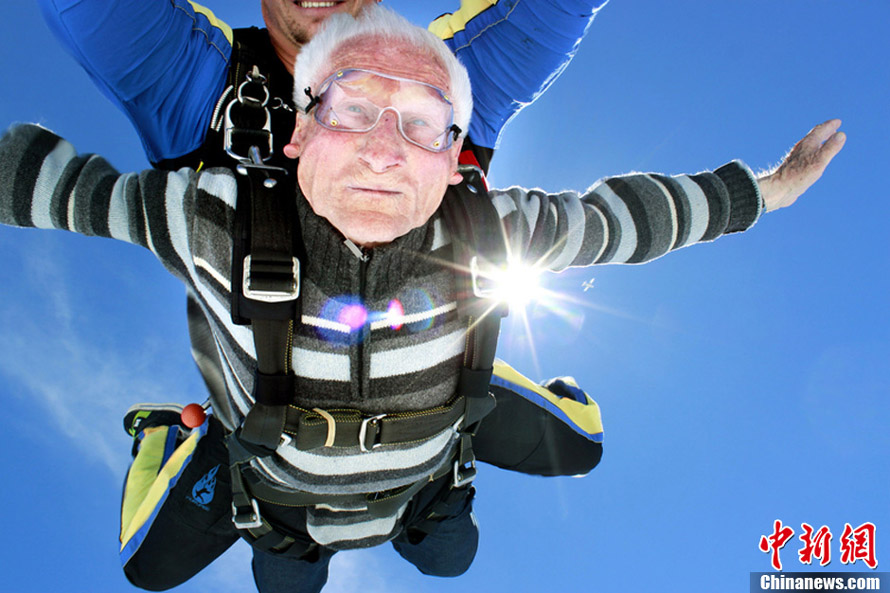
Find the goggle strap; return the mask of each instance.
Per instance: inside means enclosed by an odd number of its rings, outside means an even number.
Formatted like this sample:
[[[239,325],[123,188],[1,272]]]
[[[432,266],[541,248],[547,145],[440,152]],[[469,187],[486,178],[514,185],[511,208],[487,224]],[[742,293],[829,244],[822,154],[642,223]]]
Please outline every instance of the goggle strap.
[[[310,101],[305,108],[304,112],[308,114],[314,106],[320,102],[321,98],[317,95],[313,95],[310,87],[306,87],[303,92],[309,97]]]

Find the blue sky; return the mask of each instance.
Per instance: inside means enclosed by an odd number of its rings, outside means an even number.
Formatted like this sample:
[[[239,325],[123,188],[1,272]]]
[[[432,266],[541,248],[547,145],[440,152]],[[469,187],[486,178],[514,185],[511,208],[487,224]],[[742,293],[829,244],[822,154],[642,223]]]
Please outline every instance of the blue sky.
[[[573,374],[602,406],[606,435],[603,463],[585,478],[541,479],[484,467],[477,482],[482,541],[474,567],[457,581],[422,577],[388,547],[335,556],[327,592],[488,591],[746,591],[749,572],[769,571],[769,558],[756,547],[778,518],[799,533],[801,522],[832,529],[832,570],[867,568],[842,566],[838,541],[844,525],[876,524],[878,570],[890,570],[890,480],[888,414],[890,409],[887,224],[890,202],[883,177],[889,155],[890,5],[883,1],[753,0],[738,2],[612,0],[597,18],[572,65],[544,96],[509,124],[492,168],[491,184],[582,189],[604,176],[632,171],[696,172],[739,157],[756,170],[772,165],[817,122],[842,117],[848,143],[821,179],[794,207],[767,215],[749,233],[681,251],[644,266],[608,266],[547,277],[548,286],[581,301],[561,316],[540,306],[529,310],[532,334],[508,321],[500,355],[535,379]],[[6,411],[0,436],[7,479],[0,495],[4,514],[2,591],[131,591],[119,568],[116,541],[120,487],[129,457],[129,440],[119,425],[123,413],[134,401],[202,401],[202,385],[189,357],[182,288],[144,250],[106,240],[4,228],[0,230],[1,269],[0,399]],[[102,153],[123,171],[147,166],[129,123],[104,99],[51,37],[34,2],[0,4],[0,35],[4,49],[0,71],[0,124],[36,120],[64,135],[82,151]],[[253,590],[246,546],[241,545],[177,591],[227,593]],[[208,3],[234,27],[259,22],[258,1],[231,0]],[[455,2],[386,1],[419,24],[453,7]],[[796,538],[781,553],[786,570],[807,570],[796,559]]]

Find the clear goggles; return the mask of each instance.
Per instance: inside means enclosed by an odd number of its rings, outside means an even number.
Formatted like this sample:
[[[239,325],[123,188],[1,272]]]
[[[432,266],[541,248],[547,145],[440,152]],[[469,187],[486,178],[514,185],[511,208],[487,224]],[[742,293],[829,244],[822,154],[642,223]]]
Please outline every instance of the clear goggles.
[[[314,117],[322,127],[335,131],[362,133],[372,130],[377,124],[385,111],[390,110],[397,116],[398,130],[407,141],[428,151],[441,152],[450,149],[462,130],[454,124],[454,112],[453,105],[444,91],[430,84],[362,69],[344,69],[336,72],[322,82],[318,94],[314,96],[309,88],[304,91],[311,98],[306,112],[317,106]]]

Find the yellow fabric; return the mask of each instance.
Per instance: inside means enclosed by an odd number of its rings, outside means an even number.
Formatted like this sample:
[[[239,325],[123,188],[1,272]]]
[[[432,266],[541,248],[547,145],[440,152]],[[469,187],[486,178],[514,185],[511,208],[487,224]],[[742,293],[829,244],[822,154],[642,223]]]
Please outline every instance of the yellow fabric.
[[[190,0],[188,0],[195,12],[203,15],[208,19],[211,24],[221,30],[231,46],[233,43],[233,32],[231,27],[223,21],[217,18],[211,10]]]
[[[162,426],[147,430],[139,451],[130,469],[126,482],[121,514],[121,549],[139,530],[151,516],[154,510],[164,497],[170,486],[170,482],[180,471],[195,449],[200,436],[199,431],[194,431],[174,452],[163,467],[159,467],[163,456],[168,430],[178,428]]]
[[[532,391],[565,413],[572,422],[588,434],[595,434],[602,433],[603,429],[599,405],[585,392],[587,403],[579,402],[571,398],[557,396],[544,387],[531,381],[501,360],[496,360],[494,364],[494,375],[503,379],[519,387]],[[578,388],[578,386],[574,379],[570,377],[560,377],[563,381]]]
[[[460,8],[455,13],[445,14],[435,20],[428,26],[428,30],[444,40],[450,39],[457,33],[465,29],[467,23],[477,16],[486,9],[497,4],[498,0],[462,0]]]
[[[144,498],[149,488],[159,472],[165,444],[168,427],[161,426],[147,429],[139,451],[127,475],[121,513],[121,534],[130,523],[137,508]]]

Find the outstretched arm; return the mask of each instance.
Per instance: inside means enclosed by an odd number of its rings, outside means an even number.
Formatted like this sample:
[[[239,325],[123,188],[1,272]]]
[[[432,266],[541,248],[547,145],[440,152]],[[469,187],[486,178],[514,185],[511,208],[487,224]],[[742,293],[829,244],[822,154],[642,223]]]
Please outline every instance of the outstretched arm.
[[[194,209],[196,190],[195,173],[187,170],[176,172],[147,171],[121,175],[104,159],[96,155],[78,155],[71,144],[42,127],[34,125],[15,125],[0,138],[0,224],[16,226],[66,230],[89,236],[109,237],[143,246],[153,251],[170,271],[181,278],[186,275],[187,260],[178,255],[188,253],[190,209]]]
[[[672,250],[750,228],[765,211],[789,205],[819,178],[830,160],[841,148],[845,138],[838,130],[839,120],[831,120],[814,129],[794,147],[776,170],[758,178],[741,162],[735,161],[712,172],[671,177],[653,173],[628,175],[604,179],[580,196],[576,191],[553,194],[519,188],[492,191],[491,195],[507,228],[513,251],[552,270],[603,263],[640,263],[652,260]]]

